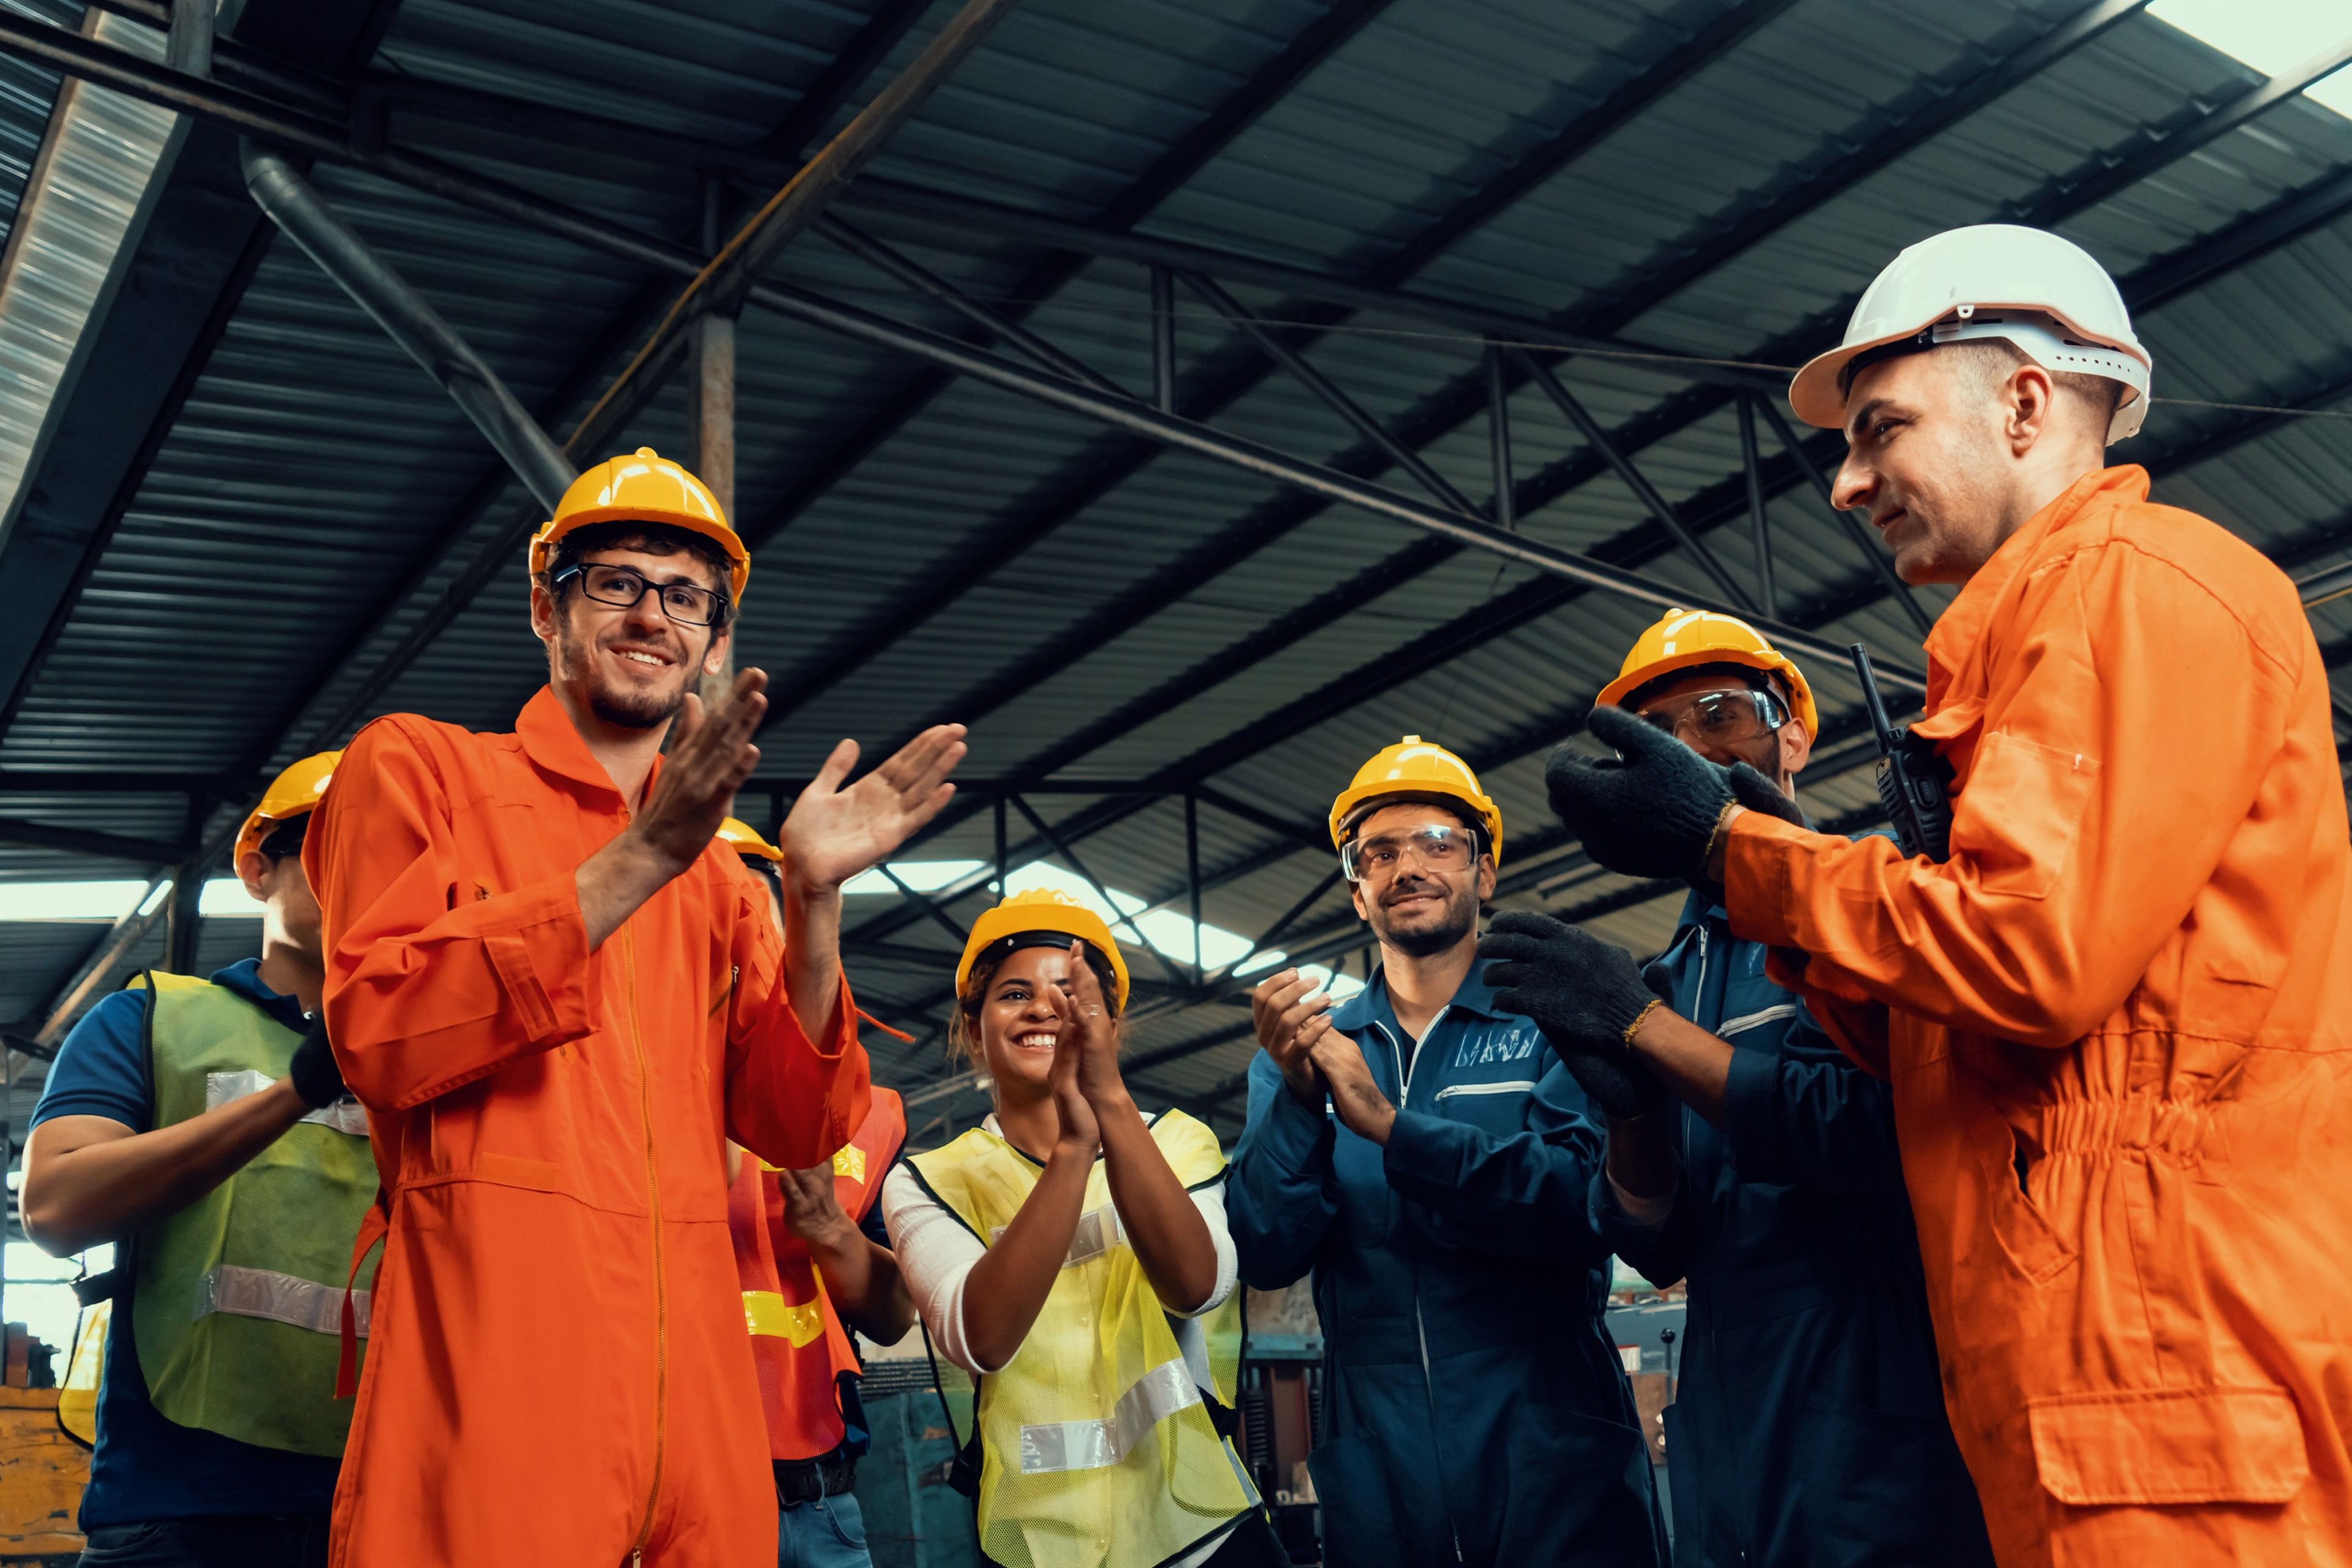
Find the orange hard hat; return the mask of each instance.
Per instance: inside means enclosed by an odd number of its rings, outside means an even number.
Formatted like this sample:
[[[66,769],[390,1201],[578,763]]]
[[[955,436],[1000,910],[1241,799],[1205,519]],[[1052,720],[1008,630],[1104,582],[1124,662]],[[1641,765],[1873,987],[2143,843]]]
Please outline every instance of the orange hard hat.
[[[961,994],[975,962],[982,952],[1003,942],[1007,952],[1020,946],[1042,944],[1019,940],[1045,933],[1082,939],[1103,954],[1116,976],[1114,1007],[1123,1013],[1129,990],[1129,975],[1122,955],[1105,921],[1094,910],[1056,890],[1043,889],[1012,894],[973,921],[956,974],[956,991]]]
[[[1388,795],[1438,795],[1458,800],[1470,808],[1486,834],[1490,857],[1498,870],[1503,822],[1496,804],[1484,793],[1473,770],[1455,754],[1416,735],[1407,735],[1397,744],[1383,749],[1360,768],[1349,785],[1334,801],[1328,822],[1335,848],[1344,844],[1352,819],[1365,803]]]
[[[339,750],[315,754],[298,761],[280,773],[240,827],[233,850],[233,864],[257,847],[276,826],[312,811],[319,804],[343,752]]]
[[[677,462],[663,458],[650,447],[641,447],[631,456],[615,458],[587,469],[566,489],[550,520],[530,538],[528,564],[534,578],[547,572],[558,542],[575,529],[603,522],[638,521],[666,524],[700,534],[722,547],[730,563],[730,601],[740,605],[750,566],[748,552],[710,489]]]
[[[1780,674],[1789,684],[1795,714],[1811,738],[1819,738],[1820,723],[1816,701],[1800,668],[1744,620],[1722,614],[1673,609],[1643,634],[1624,658],[1620,675],[1598,694],[1596,706],[1618,706],[1639,689],[1675,670],[1709,664],[1733,664]]]
[[[783,858],[782,851],[764,839],[756,830],[739,819],[729,816],[722,823],[715,835],[719,839],[735,848],[739,854],[747,857],[755,857],[780,863]]]

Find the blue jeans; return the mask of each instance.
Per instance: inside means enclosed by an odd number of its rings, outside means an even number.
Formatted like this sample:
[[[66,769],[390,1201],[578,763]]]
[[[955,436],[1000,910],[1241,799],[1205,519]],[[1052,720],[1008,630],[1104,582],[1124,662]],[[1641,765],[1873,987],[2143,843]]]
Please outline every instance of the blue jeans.
[[[854,1492],[844,1492],[822,1500],[780,1508],[778,1568],[871,1568],[861,1510]]]

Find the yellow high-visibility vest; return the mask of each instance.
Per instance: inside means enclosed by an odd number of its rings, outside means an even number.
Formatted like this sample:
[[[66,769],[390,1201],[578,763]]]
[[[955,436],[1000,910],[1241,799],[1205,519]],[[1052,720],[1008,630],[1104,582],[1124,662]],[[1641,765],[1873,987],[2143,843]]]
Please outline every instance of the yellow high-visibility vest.
[[[1120,1226],[1104,1162],[1097,1161],[1087,1183],[1083,1216],[1054,1289],[1010,1364],[980,1379],[977,1410],[983,1460],[978,1505],[981,1548],[1004,1568],[1147,1568],[1171,1559],[1257,1506],[1259,1499],[1229,1443],[1218,1435],[1207,1401],[1233,1405],[1238,1355],[1239,1289],[1202,1322],[1207,1354],[1192,1362]],[[940,1150],[908,1158],[919,1183],[985,1245],[994,1244],[1034,1188],[1042,1168],[996,1133],[975,1128]],[[1195,1119],[1171,1110],[1153,1121],[1152,1138],[1187,1189],[1223,1178],[1224,1163],[1213,1134]]]

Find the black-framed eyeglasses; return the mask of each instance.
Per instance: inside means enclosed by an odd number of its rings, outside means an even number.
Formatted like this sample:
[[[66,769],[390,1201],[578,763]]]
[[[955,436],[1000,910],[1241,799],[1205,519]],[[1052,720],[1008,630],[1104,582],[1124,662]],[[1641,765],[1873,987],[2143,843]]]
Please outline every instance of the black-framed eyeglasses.
[[[677,624],[706,627],[718,625],[724,619],[729,602],[724,595],[688,584],[655,584],[632,568],[596,563],[579,563],[558,574],[550,585],[559,591],[563,581],[576,575],[581,579],[583,594],[593,602],[627,609],[638,604],[648,589],[654,590],[666,615]]]
[[[1790,720],[1789,712],[1772,692],[1750,689],[1746,690],[1705,692],[1683,701],[1661,704],[1643,710],[1639,716],[1656,729],[1682,738],[1694,746],[1735,743],[1774,732]]]

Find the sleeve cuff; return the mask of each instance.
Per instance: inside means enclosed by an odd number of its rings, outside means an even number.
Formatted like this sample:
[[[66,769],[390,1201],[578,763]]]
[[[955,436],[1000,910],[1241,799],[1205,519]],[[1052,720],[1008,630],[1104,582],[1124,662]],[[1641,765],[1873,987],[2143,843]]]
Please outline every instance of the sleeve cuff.
[[[1724,1131],[1736,1166],[1742,1150],[1752,1150],[1775,1141],[1774,1111],[1779,1091],[1778,1058],[1769,1052],[1735,1047],[1727,1078]]]
[[[1662,1228],[1672,1215],[1676,1205],[1678,1194],[1675,1192],[1654,1197],[1642,1197],[1632,1194],[1619,1184],[1604,1169],[1603,1176],[1614,1208],[1625,1220],[1643,1229],[1654,1231]]]
[[[1456,1185],[1463,1163],[1458,1146],[1462,1125],[1424,1112],[1398,1109],[1383,1152],[1383,1170],[1392,1186],[1401,1182],[1412,1184],[1416,1191],[1433,1184],[1450,1189]]]
[[[1734,933],[1738,937],[1779,947],[1801,947],[1788,920],[1788,859],[1801,842],[1818,837],[1766,813],[1748,810],[1732,822],[1726,848],[1725,898]]]
[[[570,872],[484,903],[499,906],[479,931],[483,952],[524,1024],[530,1045],[544,1047],[583,1037],[591,1029],[594,1008],[593,966],[574,877]]]
[[[1268,1098],[1266,1117],[1258,1135],[1258,1146],[1271,1155],[1286,1173],[1297,1174],[1317,1162],[1327,1163],[1335,1137],[1332,1117],[1320,1107],[1310,1107],[1299,1100],[1277,1073],[1273,1094]]]

